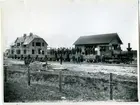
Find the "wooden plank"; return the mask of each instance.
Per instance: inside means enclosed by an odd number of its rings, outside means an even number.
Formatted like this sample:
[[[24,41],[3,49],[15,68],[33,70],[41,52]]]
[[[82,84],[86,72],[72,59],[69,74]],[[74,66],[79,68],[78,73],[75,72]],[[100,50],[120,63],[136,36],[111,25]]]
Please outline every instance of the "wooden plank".
[[[28,86],[30,86],[30,67],[28,65]]]
[[[62,71],[60,71],[59,74],[59,90],[61,93],[62,89]]]
[[[55,75],[59,75],[59,71],[39,71],[41,72],[37,71],[30,71],[30,74],[37,74],[35,73],[46,75],[50,74]],[[71,72],[67,71],[62,71],[62,75],[65,76],[75,76],[84,77],[88,77],[88,76],[84,74],[82,75],[81,76],[78,72],[76,73]],[[137,83],[137,80],[130,80],[126,79],[128,80],[124,79],[120,79],[118,78],[113,81],[115,82],[130,82]],[[13,70],[7,69],[7,72],[14,72],[25,73],[25,70]],[[90,78],[101,79],[102,79],[110,81],[106,78],[102,77],[99,78],[98,76],[93,76],[95,75],[89,77],[92,77]],[[110,75],[110,74],[109,73],[109,75]]]
[[[110,100],[113,100],[113,90],[112,77],[112,73],[110,73]]]

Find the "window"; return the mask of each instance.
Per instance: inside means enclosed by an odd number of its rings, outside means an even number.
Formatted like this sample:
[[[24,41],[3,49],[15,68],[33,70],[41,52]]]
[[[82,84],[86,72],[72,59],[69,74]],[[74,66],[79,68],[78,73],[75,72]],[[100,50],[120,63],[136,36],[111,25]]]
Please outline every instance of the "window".
[[[21,46],[23,43],[24,42],[21,42]]]
[[[114,50],[117,50],[117,45],[114,45]]]
[[[42,46],[44,46],[44,42],[43,41]]]
[[[32,50],[32,54],[35,54],[35,52],[36,51]]]
[[[26,50],[24,50],[24,54],[26,54]]]
[[[44,51],[42,51],[43,56],[44,55]]]
[[[14,48],[13,44],[11,47],[12,48]]]
[[[109,50],[112,50],[112,46],[109,46]]]
[[[34,46],[34,42],[32,42],[32,46]]]
[[[17,54],[20,54],[20,50],[16,50]]]
[[[14,50],[11,50],[11,54],[14,54]]]
[[[109,49],[108,45],[107,47],[106,45],[106,51],[110,50]]]
[[[101,51],[106,51],[106,46],[101,46],[100,52]]]
[[[20,43],[17,43],[17,46],[20,46]]]
[[[38,49],[38,54],[41,54],[41,49]]]
[[[41,46],[41,43],[40,42],[36,42],[36,46]]]
[[[104,46],[103,49],[103,51],[106,51],[106,46]]]

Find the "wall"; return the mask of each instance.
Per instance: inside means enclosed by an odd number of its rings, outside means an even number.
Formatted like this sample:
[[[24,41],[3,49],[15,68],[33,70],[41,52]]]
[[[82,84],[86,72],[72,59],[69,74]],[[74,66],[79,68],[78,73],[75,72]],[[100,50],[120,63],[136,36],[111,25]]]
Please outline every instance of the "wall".
[[[44,40],[40,38],[37,38],[33,40],[29,45],[28,54],[33,55],[31,56],[36,57],[37,54],[38,56],[39,57],[45,57],[43,56],[47,55],[47,45]],[[40,54],[38,54],[38,49],[40,48],[43,52],[44,50],[44,55]],[[36,42],[40,42],[41,44],[41,46],[36,46]],[[32,49],[36,50],[35,51],[35,54],[32,54]],[[34,46],[32,46],[32,44],[34,41]],[[42,43],[44,43],[44,46],[42,46]]]
[[[18,46],[17,48],[17,46],[13,48],[10,49],[13,50],[14,50],[14,55],[13,53],[12,55],[10,50],[10,55],[13,56],[17,55],[15,56],[20,57],[21,57],[22,54],[24,58],[25,57],[29,55],[32,57],[36,57],[37,54],[39,58],[40,57],[45,57],[46,54],[47,56],[47,45],[45,41],[41,38],[36,38],[29,44],[25,46],[27,47],[22,46]],[[44,51],[44,55],[40,54],[38,54],[38,50],[39,48]],[[36,46],[36,42],[41,42],[41,46]],[[20,54],[17,54],[16,51],[17,50],[19,49],[20,50]],[[36,50],[35,51],[35,54],[32,54],[32,49]],[[32,42],[34,42],[34,46],[32,46]],[[24,50],[26,50],[26,54],[24,54]],[[42,43],[44,43],[44,46],[42,46]]]

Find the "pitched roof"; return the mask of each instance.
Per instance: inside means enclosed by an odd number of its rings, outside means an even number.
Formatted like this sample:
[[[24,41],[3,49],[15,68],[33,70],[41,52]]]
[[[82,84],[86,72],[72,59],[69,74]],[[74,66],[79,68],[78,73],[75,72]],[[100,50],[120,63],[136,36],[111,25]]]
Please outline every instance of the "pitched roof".
[[[27,36],[23,37],[25,36],[19,37],[16,39],[15,43],[19,43],[23,42],[23,45],[27,45],[28,44],[36,38],[42,38],[36,35],[28,35],[30,36]]]
[[[26,37],[23,44],[26,45],[28,44],[36,38],[40,38],[40,37],[36,35],[31,35],[33,36],[26,36]]]
[[[107,34],[101,34],[97,35],[83,36],[79,37],[74,44],[75,45],[79,45],[92,44],[101,44],[110,43],[113,39],[117,38],[117,39],[121,45],[122,43],[122,42],[117,33],[109,33]]]

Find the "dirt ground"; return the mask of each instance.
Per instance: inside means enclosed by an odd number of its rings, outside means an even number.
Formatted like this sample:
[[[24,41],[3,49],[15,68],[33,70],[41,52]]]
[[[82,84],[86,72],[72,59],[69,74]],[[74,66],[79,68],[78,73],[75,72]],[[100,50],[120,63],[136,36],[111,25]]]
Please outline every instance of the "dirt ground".
[[[58,71],[42,72],[35,72],[31,73],[31,84],[29,87],[27,84],[27,69],[24,65],[20,64],[16,64],[16,65],[9,66],[8,77],[7,75],[8,79],[4,84],[4,101],[7,102],[34,102],[38,101],[41,102],[56,101],[60,101],[64,100],[69,101],[108,101],[110,100],[109,73],[99,72],[92,72],[76,71],[70,70],[72,71],[63,71],[62,74],[62,90],[60,93],[59,88],[59,80]],[[130,102],[138,101],[137,92],[137,77],[134,75],[121,75],[114,73],[113,76],[113,101],[126,101]]]

